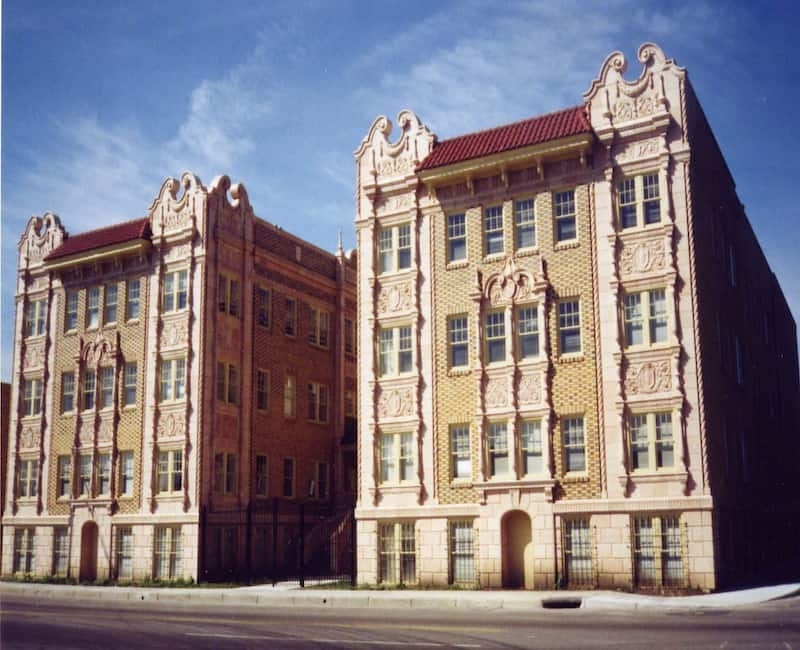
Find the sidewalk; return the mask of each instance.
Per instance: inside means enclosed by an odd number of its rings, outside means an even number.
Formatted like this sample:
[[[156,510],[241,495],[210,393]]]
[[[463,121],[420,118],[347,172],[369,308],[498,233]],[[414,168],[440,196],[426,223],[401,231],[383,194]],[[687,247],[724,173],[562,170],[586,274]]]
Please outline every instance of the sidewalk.
[[[29,583],[1,582],[0,587],[0,603],[4,596],[23,594],[42,599],[74,600],[190,602],[260,605],[272,607],[315,606],[330,608],[410,608],[414,609],[453,608],[469,610],[526,610],[544,608],[639,609],[656,608],[685,610],[737,607],[756,604],[800,594],[800,583],[789,584],[713,594],[678,597],[664,597],[605,591],[539,591],[371,590],[361,589],[351,590],[318,588],[302,589],[295,582],[234,588],[201,588],[99,587]]]

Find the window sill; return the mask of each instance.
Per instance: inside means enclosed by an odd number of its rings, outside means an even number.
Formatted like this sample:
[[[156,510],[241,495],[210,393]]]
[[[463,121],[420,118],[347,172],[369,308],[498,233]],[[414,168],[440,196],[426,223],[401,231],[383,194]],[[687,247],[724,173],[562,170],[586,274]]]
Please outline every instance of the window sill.
[[[581,472],[567,472],[563,477],[563,482],[568,483],[585,483],[589,482],[590,478],[586,470]]]
[[[483,263],[489,263],[504,260],[506,256],[505,251],[500,251],[500,252],[484,255],[483,259]]]
[[[448,377],[468,376],[472,373],[472,369],[467,366],[458,366],[460,367],[450,368],[447,373]]]
[[[464,260],[459,260],[448,262],[446,265],[446,270],[456,270],[470,267],[469,266],[469,260],[463,259]]]
[[[578,353],[569,353],[560,355],[557,360],[557,363],[562,364],[574,363],[583,361],[586,359],[582,351]]]
[[[554,247],[554,251],[559,251],[572,249],[580,247],[580,241],[576,239],[572,239],[574,240],[569,240],[557,242]]]
[[[520,248],[516,249],[515,253],[521,257],[538,255],[540,252],[538,245],[534,245],[536,246]]]

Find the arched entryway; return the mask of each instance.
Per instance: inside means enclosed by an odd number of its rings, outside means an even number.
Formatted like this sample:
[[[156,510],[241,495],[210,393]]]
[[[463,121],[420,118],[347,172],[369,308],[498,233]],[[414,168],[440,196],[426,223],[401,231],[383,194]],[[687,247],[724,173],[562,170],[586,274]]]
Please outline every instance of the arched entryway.
[[[97,577],[97,551],[98,529],[97,524],[92,521],[88,521],[82,526],[81,533],[81,553],[79,575],[79,580],[82,582],[86,581],[91,582],[95,581]]]
[[[502,537],[502,571],[503,587],[509,589],[533,589],[532,536],[531,520],[528,514],[522,511],[515,510],[508,513],[503,517],[501,529]]]

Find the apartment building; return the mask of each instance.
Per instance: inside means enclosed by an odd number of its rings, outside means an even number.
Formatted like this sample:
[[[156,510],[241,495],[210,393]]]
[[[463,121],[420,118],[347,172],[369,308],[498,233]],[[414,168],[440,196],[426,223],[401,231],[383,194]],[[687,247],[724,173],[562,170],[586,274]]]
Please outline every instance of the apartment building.
[[[329,544],[352,507],[354,486],[356,264],[354,256],[328,253],[255,216],[244,187],[222,175],[207,188],[189,172],[179,180],[167,178],[144,218],[70,236],[54,214],[31,218],[19,244],[6,509],[3,520],[2,573],[63,576],[81,580],[216,580],[291,572]]]
[[[357,187],[359,398],[358,490],[356,508],[359,582],[522,588],[714,589],[757,580],[768,567],[797,555],[798,491],[790,489],[800,453],[795,437],[800,425],[796,328],[787,304],[749,225],[732,178],[685,70],[649,42],[639,48],[640,75],[629,82],[623,53],[609,54],[579,106],[441,141],[409,110],[399,113],[397,135],[389,119],[377,117],[356,153]]]

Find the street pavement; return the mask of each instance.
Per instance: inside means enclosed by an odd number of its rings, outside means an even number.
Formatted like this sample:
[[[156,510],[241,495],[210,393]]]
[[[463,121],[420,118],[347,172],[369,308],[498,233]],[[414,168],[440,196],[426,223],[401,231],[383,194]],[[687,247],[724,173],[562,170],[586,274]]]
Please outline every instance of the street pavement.
[[[268,606],[272,607],[315,606],[330,608],[409,608],[416,609],[455,608],[465,610],[529,610],[533,608],[647,609],[660,608],[675,610],[726,609],[758,604],[777,599],[800,595],[800,583],[796,583],[709,594],[669,597],[608,591],[516,591],[494,590],[422,590],[400,589],[383,590],[355,589],[351,590],[320,587],[300,588],[298,583],[281,583],[232,588],[198,587],[186,588],[102,587],[13,582],[0,582],[0,609],[3,596],[24,595],[42,599],[65,600],[197,602]]]

